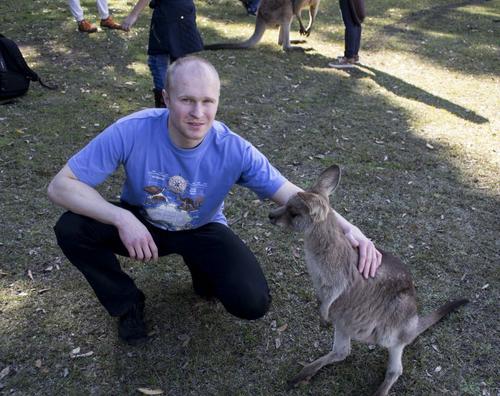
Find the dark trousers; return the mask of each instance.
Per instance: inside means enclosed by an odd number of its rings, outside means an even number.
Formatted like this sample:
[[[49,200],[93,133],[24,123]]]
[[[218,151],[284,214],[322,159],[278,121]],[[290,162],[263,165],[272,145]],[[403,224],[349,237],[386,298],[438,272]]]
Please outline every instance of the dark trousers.
[[[361,25],[356,23],[349,5],[349,0],[339,0],[339,3],[343,21],[345,26],[345,49],[344,56],[347,58],[352,58],[358,54],[360,48],[361,36],[361,32],[362,30]]]
[[[210,223],[196,229],[181,231],[165,231],[149,224],[140,214],[137,208],[121,203],[119,205],[132,211],[148,228],[159,250],[159,257],[174,253],[182,256],[191,273],[195,292],[203,296],[213,296],[221,302],[229,313],[244,319],[256,319],[264,315],[269,308],[270,298],[268,286],[261,268],[254,255],[237,235],[227,226],[217,223]],[[123,271],[115,254],[128,257],[127,251],[121,240],[116,227],[101,223],[88,217],[66,211],[61,217],[54,228],[59,246],[70,262],[81,271],[93,289],[100,302],[112,316],[123,315],[133,304],[144,300],[144,295],[137,287],[132,279]]]

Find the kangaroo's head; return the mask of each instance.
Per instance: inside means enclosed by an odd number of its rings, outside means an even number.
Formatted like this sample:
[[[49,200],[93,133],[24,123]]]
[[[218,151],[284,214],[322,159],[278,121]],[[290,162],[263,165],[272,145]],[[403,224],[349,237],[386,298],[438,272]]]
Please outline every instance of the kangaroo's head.
[[[339,183],[340,179],[340,169],[338,165],[333,165],[324,170],[312,187],[308,190],[304,192],[300,192],[290,198],[286,205],[280,207],[270,212],[269,216],[271,223],[289,228],[295,231],[303,232],[313,225],[322,222],[326,220],[331,209],[329,202],[329,196],[335,189]]]

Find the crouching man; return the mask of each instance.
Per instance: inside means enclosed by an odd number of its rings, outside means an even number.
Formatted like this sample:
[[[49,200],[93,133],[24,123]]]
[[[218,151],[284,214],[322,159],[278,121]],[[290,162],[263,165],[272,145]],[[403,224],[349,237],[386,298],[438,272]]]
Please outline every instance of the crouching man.
[[[270,302],[268,285],[258,261],[241,239],[229,228],[223,213],[223,201],[233,185],[238,184],[248,187],[262,199],[269,198],[281,205],[300,189],[285,179],[256,148],[215,119],[219,101],[220,80],[212,64],[199,57],[189,56],[176,60],[169,70],[164,96],[167,109],[147,109],[127,116],[112,124],[70,159],[49,185],[48,195],[53,202],[67,209],[55,226],[57,241],[68,260],[81,271],[110,315],[119,317],[118,334],[126,343],[135,344],[145,340],[147,333],[143,315],[145,298],[132,279],[122,270],[116,255],[126,256],[146,263],[159,257],[174,253],[181,255],[191,274],[194,291],[200,296],[217,298],[229,313],[247,320],[260,318],[267,312]],[[339,221],[352,243],[360,249],[360,270],[367,276],[373,276],[380,261],[380,254],[362,232],[339,215]],[[120,203],[107,202],[94,188],[105,181],[120,165],[125,168],[125,176]]]

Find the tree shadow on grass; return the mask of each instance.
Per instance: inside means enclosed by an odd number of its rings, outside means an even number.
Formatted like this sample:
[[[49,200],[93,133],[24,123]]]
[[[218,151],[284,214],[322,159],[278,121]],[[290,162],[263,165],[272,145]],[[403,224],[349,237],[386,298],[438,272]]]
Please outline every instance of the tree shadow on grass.
[[[357,67],[353,69],[345,69],[353,78],[368,78],[387,90],[400,97],[417,101],[432,107],[443,109],[465,120],[478,124],[483,124],[489,122],[489,120],[469,109],[467,109],[448,100],[442,98],[390,74],[366,65],[361,65],[361,67]]]
[[[403,53],[405,52],[429,59],[443,67],[465,73],[478,75],[490,73],[496,73],[496,67],[499,47],[497,38],[500,31],[500,24],[496,22],[500,16],[499,10],[488,0],[466,0],[441,4],[433,4],[426,7],[412,11],[404,17],[390,24],[375,28],[379,32],[363,42],[362,47],[374,50],[392,49]],[[376,21],[377,16],[383,16],[383,12],[377,7]]]

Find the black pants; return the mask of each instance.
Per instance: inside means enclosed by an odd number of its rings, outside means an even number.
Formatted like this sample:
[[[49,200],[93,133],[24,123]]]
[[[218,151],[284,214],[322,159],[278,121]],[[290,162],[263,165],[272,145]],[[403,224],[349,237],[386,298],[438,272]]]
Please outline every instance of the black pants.
[[[261,268],[254,255],[237,235],[227,226],[217,223],[210,223],[196,229],[172,232],[163,230],[149,224],[140,214],[137,208],[121,203],[119,205],[133,212],[148,228],[159,250],[159,257],[174,253],[182,256],[191,273],[194,290],[200,295],[216,297],[224,306],[229,313],[244,319],[257,319],[264,315],[269,308],[270,298],[268,286]],[[112,316],[123,315],[133,304],[145,299],[144,295],[137,287],[134,282],[121,268],[115,254],[128,256],[128,252],[122,243],[116,227],[101,223],[88,217],[66,211],[61,217],[54,228],[59,246],[70,262],[76,266],[84,275],[101,303]]]
[[[343,21],[345,26],[345,47],[344,56],[347,58],[351,58],[357,56],[360,48],[362,26],[356,22],[352,14],[352,11],[349,5],[349,0],[339,0],[339,4]]]

